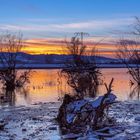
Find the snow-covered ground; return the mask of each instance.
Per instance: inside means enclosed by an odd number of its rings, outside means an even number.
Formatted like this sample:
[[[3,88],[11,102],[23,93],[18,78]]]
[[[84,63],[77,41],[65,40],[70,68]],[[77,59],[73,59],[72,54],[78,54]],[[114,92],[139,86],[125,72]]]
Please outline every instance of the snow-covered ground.
[[[58,109],[60,103],[38,103],[40,104],[35,104],[29,107],[19,106],[21,107],[8,107],[0,109],[0,126],[5,125],[4,128],[4,130],[0,130],[0,140],[56,140],[60,139],[59,131],[58,126],[55,120],[54,119],[56,116]]]
[[[0,109],[0,140],[55,140],[68,139],[72,138],[82,140],[94,139],[98,139],[102,137],[106,140],[132,140],[130,139],[136,140],[140,139],[140,103],[139,101],[135,101],[131,102],[126,101],[124,102],[120,102],[116,103],[110,108],[109,113],[110,115],[116,119],[117,123],[113,126],[108,127],[98,131],[89,133],[86,137],[81,134],[75,134],[61,135],[59,127],[55,119],[57,115],[60,104],[59,102],[47,103],[40,103],[32,105],[28,107],[23,106],[15,107],[5,107]]]

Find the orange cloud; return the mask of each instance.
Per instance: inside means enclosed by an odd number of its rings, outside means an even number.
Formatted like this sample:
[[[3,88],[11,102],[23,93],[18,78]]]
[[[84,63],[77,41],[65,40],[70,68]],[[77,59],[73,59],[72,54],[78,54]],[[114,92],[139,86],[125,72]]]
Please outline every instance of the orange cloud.
[[[57,39],[59,40],[51,40],[47,39],[49,40],[43,39],[33,39],[31,40],[26,40],[25,43],[25,47],[21,50],[24,52],[31,54],[67,54],[65,47],[65,45],[64,41]],[[107,56],[105,55],[113,56],[115,53],[117,49],[115,45],[111,44],[107,44],[104,43],[97,45],[96,48],[98,51],[99,55],[103,55]],[[91,50],[95,45],[95,43],[91,43],[87,42],[87,52],[90,52]]]

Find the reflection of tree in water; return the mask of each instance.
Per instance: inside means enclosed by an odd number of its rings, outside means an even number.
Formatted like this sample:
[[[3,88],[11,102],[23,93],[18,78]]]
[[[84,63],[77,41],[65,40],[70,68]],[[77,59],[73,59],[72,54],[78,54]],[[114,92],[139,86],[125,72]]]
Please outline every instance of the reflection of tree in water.
[[[14,91],[3,91],[3,95],[2,93],[0,97],[0,102],[1,106],[8,105],[12,106],[15,105],[16,98],[15,93]]]
[[[16,100],[15,91],[14,90],[12,91],[4,90],[4,88],[1,92],[3,93],[0,95],[0,102],[1,106],[8,105],[12,106],[15,105]]]
[[[2,106],[6,106],[6,105],[10,106],[14,106],[16,103],[16,94],[18,94],[23,95],[24,99],[27,99],[28,97],[27,90],[26,90],[23,88],[18,88],[14,90],[8,90],[2,89],[0,95],[0,105]]]
[[[68,93],[69,93],[69,95],[72,90],[68,85],[66,80],[65,77],[62,76],[61,71],[60,71],[56,74],[58,74],[57,83],[57,89],[58,97],[58,101],[62,101],[65,94]]]
[[[66,41],[66,50],[63,50],[67,52],[70,57],[70,59],[66,60],[65,64],[65,68],[62,69],[60,73],[61,75],[65,80],[67,84],[73,91],[74,92],[69,92],[78,98],[78,99],[82,99],[85,96],[95,97],[97,94],[99,84],[101,79],[100,80],[101,74],[100,70],[97,66],[96,59],[97,54],[96,45],[92,48],[91,49],[91,53],[87,53],[87,47],[83,42],[83,34],[82,32],[82,36],[80,32],[80,36],[76,34],[76,36],[72,37],[70,41]]]
[[[63,82],[60,72],[58,72],[57,85],[58,99],[58,101],[62,101],[63,97],[64,93],[65,94],[63,90],[63,87],[62,82]]]
[[[28,99],[29,101],[29,95],[28,97],[29,93],[28,95],[29,91],[28,90],[30,89],[26,88],[22,87],[23,88],[17,88],[16,91],[17,93],[23,96],[26,101]]]
[[[131,100],[132,99],[136,99],[139,100],[140,98],[140,85],[138,85],[133,87],[132,85],[129,96]]]

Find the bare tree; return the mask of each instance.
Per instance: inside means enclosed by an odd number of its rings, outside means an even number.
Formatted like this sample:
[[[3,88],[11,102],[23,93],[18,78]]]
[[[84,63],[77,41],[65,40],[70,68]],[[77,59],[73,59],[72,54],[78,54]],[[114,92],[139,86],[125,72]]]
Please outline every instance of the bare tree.
[[[65,67],[62,71],[62,73],[67,79],[67,81],[68,85],[74,89],[78,98],[82,98],[86,95],[91,95],[89,96],[95,97],[96,96],[99,83],[99,81],[101,74],[101,73],[98,67],[97,69],[96,58],[95,60],[96,54],[95,49],[92,49],[92,53],[90,57],[87,53],[87,47],[83,42],[83,35],[81,38],[77,37],[77,33],[76,36],[71,38],[71,41],[69,42],[66,41],[66,45],[67,51],[71,59],[66,62],[66,69]],[[90,59],[93,58],[92,60]]]
[[[18,73],[17,66],[17,62],[18,64],[17,58],[19,54],[19,53],[24,46],[22,36],[22,34],[16,34],[7,33],[0,35],[0,59],[1,63],[0,78],[1,82],[3,83],[5,88],[8,90],[14,90],[15,88],[16,87],[23,86],[25,82],[29,81],[29,75],[30,71],[25,71],[22,73]]]
[[[80,36],[82,45],[84,42],[83,38],[84,40],[84,36],[89,36],[89,34],[85,32],[77,32],[75,33],[76,37]]]
[[[140,33],[140,19],[138,18],[136,18],[136,22],[134,26],[134,31],[133,31],[130,33],[129,34],[133,36],[129,39],[120,39],[117,43],[118,50],[117,54],[117,58],[119,58],[123,64],[127,67],[128,71],[128,72],[136,83],[139,85],[140,85],[140,39],[139,41]]]

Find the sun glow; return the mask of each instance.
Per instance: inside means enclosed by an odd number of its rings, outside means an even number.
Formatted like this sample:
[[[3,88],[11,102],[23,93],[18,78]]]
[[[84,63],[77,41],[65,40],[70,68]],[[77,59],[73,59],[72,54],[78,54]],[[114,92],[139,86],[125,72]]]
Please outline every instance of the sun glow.
[[[30,43],[29,41],[25,42],[25,47],[23,48],[22,49],[23,52],[31,54],[64,54],[63,49],[62,49],[64,45],[51,44],[46,42],[44,42],[37,40],[33,41],[35,40],[30,40]]]
[[[47,41],[44,39],[31,39],[33,40],[29,40],[25,41],[25,47],[23,48],[22,49],[23,52],[30,54],[57,54],[59,55],[64,54],[68,54],[66,50],[66,46],[65,43],[61,43],[63,42],[59,40],[52,41],[52,40]],[[114,54],[116,50],[116,49],[115,45],[107,44],[99,44],[101,45],[97,45],[96,48],[98,50],[98,54],[101,55],[106,56],[110,56],[115,55]],[[87,49],[87,53],[89,53],[94,46],[94,44],[89,44],[91,45],[86,45],[88,46]]]

